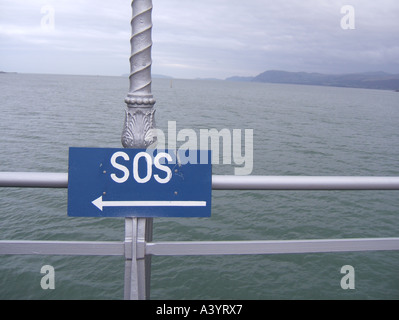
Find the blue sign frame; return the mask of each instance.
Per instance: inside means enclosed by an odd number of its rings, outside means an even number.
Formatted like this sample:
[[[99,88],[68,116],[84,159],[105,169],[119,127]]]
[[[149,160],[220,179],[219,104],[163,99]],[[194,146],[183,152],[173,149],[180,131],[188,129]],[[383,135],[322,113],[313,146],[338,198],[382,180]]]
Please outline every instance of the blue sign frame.
[[[158,150],[103,148],[78,148],[70,147],[69,152],[68,191],[68,216],[73,217],[211,217],[212,178],[211,151],[187,150],[182,151],[168,150]],[[186,152],[190,152],[190,156],[186,157]]]

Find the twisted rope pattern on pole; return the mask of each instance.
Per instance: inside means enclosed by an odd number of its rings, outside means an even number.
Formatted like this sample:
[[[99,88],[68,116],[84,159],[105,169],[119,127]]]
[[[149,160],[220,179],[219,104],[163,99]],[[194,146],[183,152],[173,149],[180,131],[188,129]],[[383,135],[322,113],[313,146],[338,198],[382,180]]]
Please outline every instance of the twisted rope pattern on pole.
[[[131,46],[130,67],[130,77],[129,75],[130,87],[129,92],[125,100],[127,107],[125,114],[125,119],[124,128],[122,134],[122,145],[126,148],[147,148],[156,142],[154,108],[155,101],[151,92],[151,70],[152,62],[151,58],[152,40],[152,0],[132,0],[132,9],[133,12],[131,21],[132,35],[130,39]]]
[[[130,40],[131,46],[130,66],[131,70],[129,78],[130,82],[130,86],[127,103],[132,104],[152,104],[156,102],[152,100],[151,85],[151,70],[152,62],[151,58],[152,40],[151,36],[152,28],[152,1],[144,0],[132,0],[132,7],[133,13],[131,23],[132,31],[132,35]]]

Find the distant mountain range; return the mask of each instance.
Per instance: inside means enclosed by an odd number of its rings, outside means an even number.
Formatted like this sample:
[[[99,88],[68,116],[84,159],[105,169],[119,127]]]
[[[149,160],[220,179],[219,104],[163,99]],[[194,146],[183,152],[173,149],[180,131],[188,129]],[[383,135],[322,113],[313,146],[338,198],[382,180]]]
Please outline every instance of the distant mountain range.
[[[242,77],[234,76],[224,80],[231,81],[262,82],[267,83],[297,84],[308,85],[331,86],[340,87],[363,88],[372,89],[399,90],[399,74],[391,74],[383,72],[371,72],[348,74],[339,74],[339,75],[315,73],[299,72],[291,72],[276,70],[270,70],[253,77]]]

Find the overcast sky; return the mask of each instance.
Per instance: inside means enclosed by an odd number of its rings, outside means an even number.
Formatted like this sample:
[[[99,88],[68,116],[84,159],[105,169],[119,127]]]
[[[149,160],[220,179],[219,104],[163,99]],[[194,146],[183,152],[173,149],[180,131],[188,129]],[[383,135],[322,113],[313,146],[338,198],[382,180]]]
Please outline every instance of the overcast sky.
[[[180,78],[212,77],[223,79],[232,75],[253,76],[267,70],[279,70],[330,73],[347,73],[369,71],[382,71],[399,74],[399,0],[284,0],[280,1],[262,0],[153,0],[153,26],[152,72]],[[0,70],[33,73],[85,74],[98,75],[119,75],[129,73],[131,0],[0,0]],[[344,5],[352,5],[355,16],[350,16],[348,12],[340,13]],[[53,11],[54,24],[48,19]]]

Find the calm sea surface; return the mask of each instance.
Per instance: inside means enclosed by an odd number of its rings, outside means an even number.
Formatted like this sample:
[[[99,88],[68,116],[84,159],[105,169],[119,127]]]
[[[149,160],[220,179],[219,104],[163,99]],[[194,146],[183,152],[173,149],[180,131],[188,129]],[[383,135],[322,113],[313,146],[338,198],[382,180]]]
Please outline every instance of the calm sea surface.
[[[167,133],[168,121],[176,121],[178,129],[249,129],[254,129],[254,156],[253,175],[320,175],[399,176],[399,92],[326,87],[212,81],[153,79],[157,126]],[[399,252],[377,252],[205,257],[152,257],[151,299],[399,299]],[[128,91],[128,78],[119,77],[10,74],[0,74],[0,171],[68,172],[68,147],[121,147],[120,138],[124,119],[125,97]],[[154,219],[154,241],[195,240],[265,240],[386,237],[399,237],[399,191],[213,191],[212,218]],[[0,299],[123,299],[124,259],[119,257],[9,256],[0,256]],[[124,219],[67,218],[67,189],[0,188],[0,240],[59,240],[124,241]],[[40,268],[49,264],[55,268],[55,290],[42,290]],[[340,283],[343,276],[340,271],[345,264],[355,268],[355,290],[342,290]],[[233,165],[214,165],[213,174],[235,174]]]

